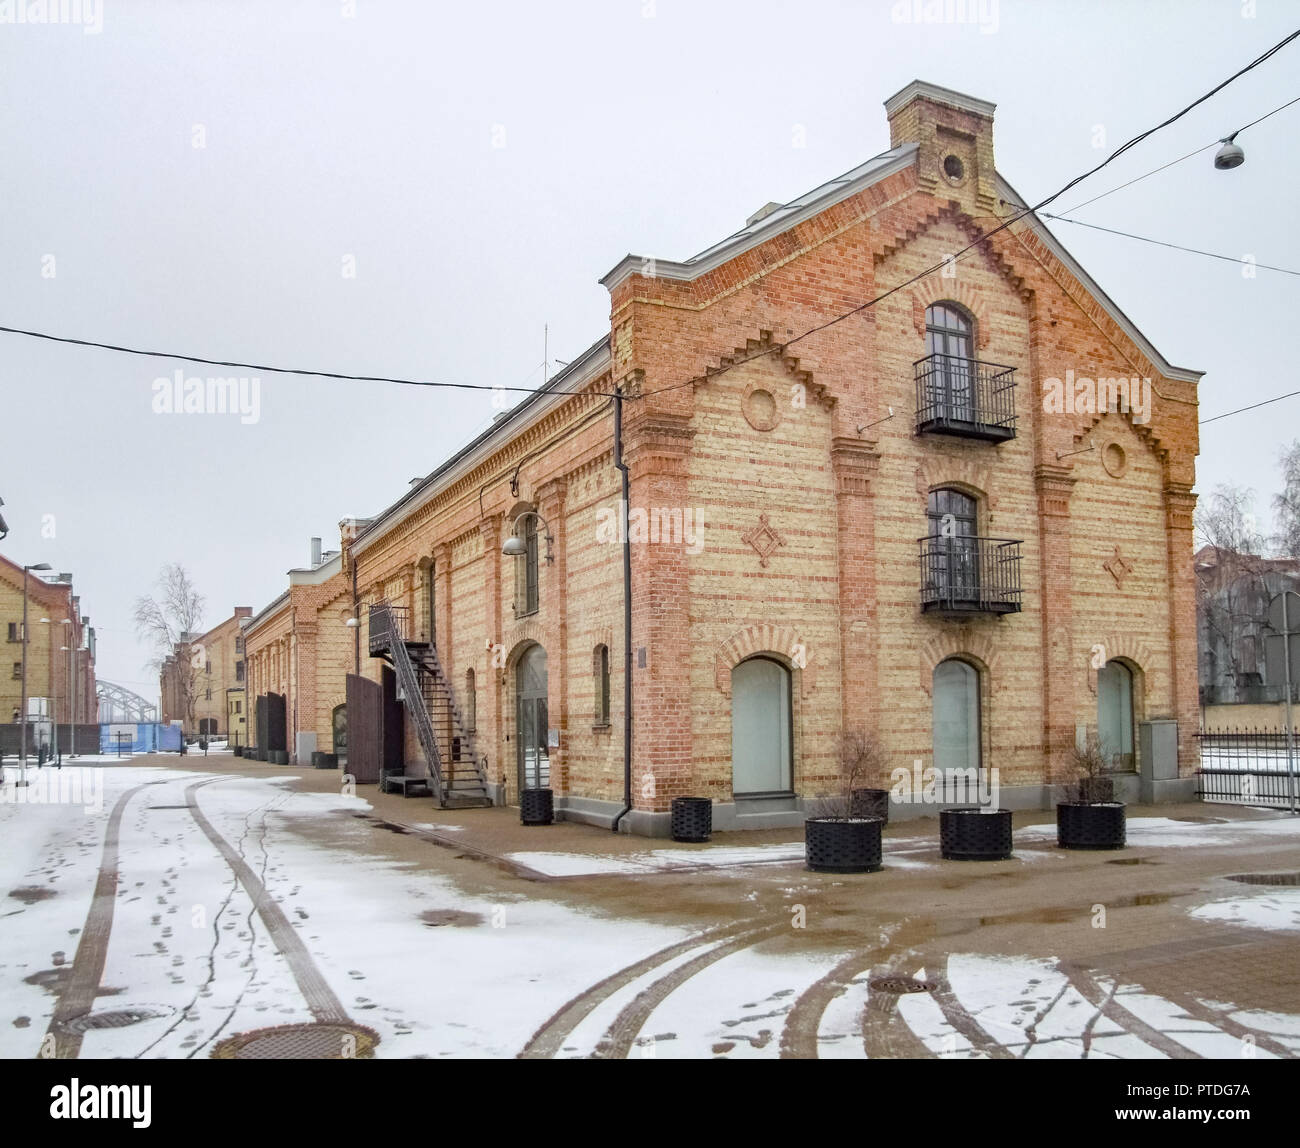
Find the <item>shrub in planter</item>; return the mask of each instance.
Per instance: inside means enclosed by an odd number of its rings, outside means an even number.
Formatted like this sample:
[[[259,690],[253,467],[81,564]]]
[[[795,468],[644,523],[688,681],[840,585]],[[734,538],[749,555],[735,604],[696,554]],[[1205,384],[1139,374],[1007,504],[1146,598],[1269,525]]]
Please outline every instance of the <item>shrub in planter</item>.
[[[1009,859],[1012,855],[1012,815],[1010,810],[985,809],[977,806],[948,808],[940,812],[940,844],[942,857],[947,860],[972,861]]]
[[[1089,732],[1083,744],[1074,746],[1068,760],[1068,774],[1063,786],[1063,800],[1056,805],[1058,847],[1066,849],[1106,850],[1123,848],[1126,844],[1126,812],[1124,804],[1114,800],[1114,780],[1105,774],[1106,764],[1096,733]]]
[[[520,795],[520,811],[521,823],[525,825],[550,825],[553,821],[553,791],[549,788],[525,788]]]
[[[884,789],[866,788],[854,788],[850,794],[850,816],[878,818],[887,825],[889,817],[890,792]]]
[[[888,791],[865,788],[861,783],[876,776],[884,769],[884,751],[874,734],[859,729],[841,733],[838,746],[839,789],[818,798],[805,822],[805,855],[808,868],[817,871],[845,873],[877,871],[882,863],[882,833],[888,809]],[[884,814],[879,813],[880,795],[884,797]]]
[[[678,842],[701,843],[710,841],[712,824],[712,802],[710,798],[692,797],[679,797],[673,799],[671,805],[671,838]]]

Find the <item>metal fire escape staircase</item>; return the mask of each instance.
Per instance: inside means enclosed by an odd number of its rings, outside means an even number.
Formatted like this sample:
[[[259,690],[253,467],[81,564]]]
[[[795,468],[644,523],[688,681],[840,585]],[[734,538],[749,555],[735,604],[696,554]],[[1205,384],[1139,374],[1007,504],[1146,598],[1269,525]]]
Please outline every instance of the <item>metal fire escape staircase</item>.
[[[443,808],[465,808],[491,806],[485,767],[477,754],[472,731],[468,730],[452,689],[432,643],[410,640],[408,609],[383,602],[369,608],[369,646],[371,656],[381,657],[393,667],[401,700],[413,724],[428,768],[425,776],[385,773],[380,782],[383,790],[399,786],[405,794],[422,785]]]

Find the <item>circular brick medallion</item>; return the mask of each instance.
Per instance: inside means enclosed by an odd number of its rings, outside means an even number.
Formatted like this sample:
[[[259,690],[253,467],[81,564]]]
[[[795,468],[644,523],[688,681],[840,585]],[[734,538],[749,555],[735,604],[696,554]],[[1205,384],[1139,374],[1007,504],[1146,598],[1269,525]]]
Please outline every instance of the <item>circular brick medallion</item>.
[[[742,412],[749,425],[758,431],[770,431],[778,425],[779,419],[776,400],[771,392],[761,387],[755,387],[747,392],[742,402]]]

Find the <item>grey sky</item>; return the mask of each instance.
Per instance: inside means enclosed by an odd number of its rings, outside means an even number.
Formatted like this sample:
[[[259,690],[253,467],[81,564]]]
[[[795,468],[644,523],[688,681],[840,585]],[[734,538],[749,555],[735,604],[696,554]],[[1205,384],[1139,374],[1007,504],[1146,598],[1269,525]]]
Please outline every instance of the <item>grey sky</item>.
[[[635,0],[477,5],[365,0],[312,3],[105,3],[97,35],[76,26],[0,25],[0,147],[5,173],[0,231],[0,324],[129,345],[327,370],[509,385],[540,384],[544,322],[553,358],[569,360],[607,330],[608,294],[596,281],[626,252],[681,259],[729,234],[767,200],[788,200],[889,146],[882,101],[915,77],[995,101],[998,169],[1032,203],[1174,112],[1300,25],[1300,3],[1230,0],[1166,3],[990,3],[981,22],[916,23],[913,3]],[[490,395],[262,375],[260,422],[244,426],[236,415],[155,415],[152,382],[179,366],[0,334],[0,493],[11,532],[0,553],[70,571],[99,633],[101,676],[156,695],[130,627],[131,604],[168,560],[187,564],[207,598],[209,626],[243,603],[259,608],[284,589],[286,568],[305,563],[310,534],[336,544],[338,519],[378,511],[490,420]],[[1056,234],[1174,365],[1203,369],[1202,418],[1297,388],[1295,366],[1276,347],[1295,336],[1296,279],[1264,271],[1246,280],[1238,267],[1056,223]],[[1242,135],[1246,165],[1220,174],[1205,153],[1083,210],[1080,219],[1211,251],[1300,268],[1295,201],[1300,104]],[[1065,209],[1204,144],[1300,94],[1300,41],[1058,202]],[[1199,490],[1228,481],[1257,488],[1263,521],[1281,443],[1300,436],[1300,398],[1203,428]],[[979,16],[979,4],[948,4],[956,14]],[[55,538],[41,537],[45,514],[55,515]]]

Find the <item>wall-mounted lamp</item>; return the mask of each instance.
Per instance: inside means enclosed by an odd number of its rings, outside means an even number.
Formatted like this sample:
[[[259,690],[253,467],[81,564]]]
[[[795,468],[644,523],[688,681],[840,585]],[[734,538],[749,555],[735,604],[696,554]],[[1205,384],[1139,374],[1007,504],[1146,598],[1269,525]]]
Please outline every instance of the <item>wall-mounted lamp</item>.
[[[527,510],[517,516],[512,525],[512,532],[503,545],[502,550],[503,555],[510,557],[522,557],[527,555],[527,544],[525,538],[518,534],[519,524],[528,517],[534,517],[541,523],[545,530],[546,552],[545,559],[548,564],[552,564],[554,560],[553,551],[553,545],[554,541],[549,524],[537,511]]]

